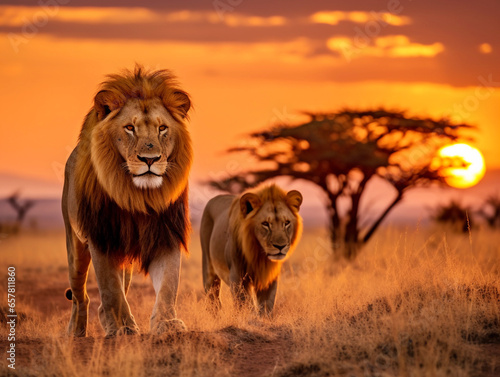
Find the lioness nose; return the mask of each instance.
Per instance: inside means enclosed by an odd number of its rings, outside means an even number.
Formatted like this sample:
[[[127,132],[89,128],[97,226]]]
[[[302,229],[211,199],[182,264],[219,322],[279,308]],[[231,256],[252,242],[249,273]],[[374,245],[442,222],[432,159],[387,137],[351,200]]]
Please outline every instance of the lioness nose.
[[[286,245],[280,245],[274,244],[272,245],[280,251],[286,247]]]
[[[151,157],[143,157],[138,155],[137,157],[140,161],[144,162],[149,166],[150,166],[156,162],[156,161],[160,160],[161,156]]]

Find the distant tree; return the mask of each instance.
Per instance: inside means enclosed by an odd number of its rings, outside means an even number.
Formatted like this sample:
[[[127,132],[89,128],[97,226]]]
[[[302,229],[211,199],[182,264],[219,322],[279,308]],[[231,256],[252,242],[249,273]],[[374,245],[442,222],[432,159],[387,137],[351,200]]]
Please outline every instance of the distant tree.
[[[471,215],[475,211],[470,207],[463,206],[459,201],[453,200],[450,203],[443,205],[438,206],[433,217],[437,222],[445,224],[450,224],[458,230],[463,232],[467,232],[471,229],[473,221]]]
[[[489,226],[493,228],[500,227],[500,196],[496,195],[491,195],[486,199],[482,209],[479,211],[479,215],[481,215],[487,222]]]
[[[34,205],[36,201],[30,200],[26,200],[23,202],[21,202],[19,192],[16,192],[7,198],[7,201],[13,208],[16,211],[17,215],[15,223],[19,227],[25,218],[27,213]]]
[[[443,165],[435,161],[437,150],[442,146],[459,139],[461,130],[473,127],[466,124],[453,124],[446,119],[435,120],[430,118],[408,117],[405,113],[379,109],[371,111],[344,110],[336,113],[304,113],[309,118],[306,122],[295,126],[279,125],[268,130],[251,134],[248,145],[229,149],[229,153],[242,152],[249,154],[257,163],[255,168],[223,180],[209,182],[214,188],[233,193],[237,193],[277,176],[285,176],[310,182],[322,189],[326,195],[325,204],[330,220],[331,239],[336,252],[348,258],[354,258],[362,245],[368,241],[388,214],[402,200],[408,189],[430,185],[434,183],[445,184],[441,171]],[[394,188],[392,202],[366,227],[361,227],[360,204],[368,183],[375,177],[381,177]],[[350,207],[346,214],[339,212],[339,200],[342,196],[348,198]]]

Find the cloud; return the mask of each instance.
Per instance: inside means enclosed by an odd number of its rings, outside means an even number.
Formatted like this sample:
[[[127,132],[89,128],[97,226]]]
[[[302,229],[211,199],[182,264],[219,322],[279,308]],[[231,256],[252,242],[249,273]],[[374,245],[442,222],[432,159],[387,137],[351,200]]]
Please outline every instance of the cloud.
[[[39,38],[46,36],[59,40],[71,40],[77,49],[89,39],[115,43],[119,41],[140,41],[140,45],[151,42],[188,43],[217,47],[221,45],[241,46],[238,52],[246,57],[257,43],[263,48],[270,41],[277,47],[304,38],[309,42],[303,54],[285,52],[286,60],[307,63],[325,61],[325,71],[306,66],[300,75],[331,78],[337,80],[381,79],[409,81],[422,80],[442,83],[446,82],[457,86],[474,85],[476,76],[498,71],[499,61],[497,51],[500,45],[489,38],[496,33],[494,16],[500,8],[500,1],[488,0],[479,8],[464,0],[459,0],[460,6],[451,7],[430,0],[385,2],[386,8],[374,13],[374,2],[365,1],[353,3],[315,0],[305,2],[265,1],[245,1],[221,14],[214,9],[213,2],[186,2],[182,0],[129,2],[86,0],[71,0],[71,6],[31,6],[38,4],[55,4],[59,1],[0,0],[0,32],[11,45],[3,53],[29,50]],[[404,8],[399,13],[390,11],[389,4],[400,3]],[[280,67],[279,76],[290,72]],[[271,65],[282,58],[270,58]],[[196,65],[205,66],[205,57]],[[485,41],[490,45],[478,48]],[[404,67],[400,67],[403,56],[405,60]],[[223,1],[228,4],[238,1]],[[335,62],[335,69],[331,65],[331,61]]]
[[[35,24],[43,22],[43,20],[48,19],[71,23],[72,22],[95,24],[96,23],[110,23],[114,24],[121,23],[139,23],[148,22],[156,18],[155,13],[145,8],[130,8],[108,7],[104,8],[84,7],[71,8],[67,7],[48,8],[42,7],[8,6],[0,6],[0,25],[5,26],[22,26],[30,22]]]
[[[344,37],[333,37],[328,39],[327,45],[330,50],[341,54],[349,60],[353,58],[358,58],[363,56],[380,57],[401,57],[405,58],[416,57],[433,57],[444,51],[444,44],[437,42],[428,45],[411,42],[408,36],[402,35],[389,35],[375,38],[372,44],[360,43],[356,38]]]
[[[246,16],[235,14],[229,14],[224,16],[224,22],[229,26],[280,26],[284,25],[288,22],[284,17],[278,16],[265,17],[253,16]]]
[[[394,26],[401,26],[411,24],[411,19],[406,16],[400,16],[387,12],[383,12],[379,13],[375,12],[357,11],[322,11],[312,14],[309,19],[313,23],[336,25],[343,21],[347,21],[359,24],[363,24],[372,21],[382,22]]]
[[[29,22],[35,22],[50,19],[66,23],[96,24],[100,23],[113,24],[135,24],[161,22],[180,23],[204,23],[213,24],[220,23],[232,27],[244,26],[249,27],[258,27],[281,26],[291,23],[288,18],[276,15],[270,16],[247,15],[229,11],[222,16],[216,11],[200,10],[177,10],[171,11],[153,10],[143,7],[67,7],[61,6],[57,7],[0,5],[0,26],[8,26],[13,27],[22,26]],[[304,19],[295,19],[296,23],[336,25],[342,21],[347,21],[360,24],[368,22],[372,20],[394,26],[401,26],[410,24],[412,20],[408,17],[395,15],[388,12],[346,11],[319,11]]]
[[[146,8],[136,7],[127,8],[115,7],[60,7],[56,8],[13,6],[0,6],[0,26],[18,27],[31,23],[46,23],[49,19],[66,23],[101,24],[136,24],[162,22],[177,23],[205,23],[212,24],[221,23],[231,27],[237,27],[241,26],[250,27],[281,26],[287,23],[286,17],[278,16],[263,17],[259,16],[251,16],[235,13],[227,14],[222,17],[215,11],[197,11],[183,10],[170,12],[152,11]]]

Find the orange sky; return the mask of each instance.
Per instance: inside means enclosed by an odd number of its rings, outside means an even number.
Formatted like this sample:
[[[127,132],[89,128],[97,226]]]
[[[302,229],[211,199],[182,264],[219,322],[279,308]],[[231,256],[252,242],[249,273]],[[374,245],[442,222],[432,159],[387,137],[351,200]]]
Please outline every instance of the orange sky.
[[[224,150],[239,142],[246,133],[283,121],[293,122],[298,119],[294,112],[302,110],[333,111],[345,106],[354,107],[384,106],[409,110],[411,114],[452,117],[478,126],[475,145],[483,152],[488,168],[500,168],[500,153],[497,145],[500,138],[500,96],[499,47],[487,24],[488,11],[484,10],[486,31],[475,29],[453,39],[453,31],[430,33],[421,9],[408,6],[392,18],[385,2],[376,3],[375,11],[385,10],[376,22],[369,6],[350,9],[321,1],[307,9],[278,10],[248,4],[250,0],[221,15],[208,1],[208,8],[184,9],[181,2],[174,1],[175,8],[162,10],[154,0],[127,8],[106,1],[111,8],[91,6],[80,7],[77,1],[71,2],[71,8],[61,6],[50,10],[27,6],[0,5],[0,71],[2,115],[0,143],[0,172],[41,178],[51,181],[62,180],[61,170],[70,150],[74,147],[83,118],[90,107],[98,85],[106,74],[133,67],[135,61],[151,68],[168,68],[173,70],[193,99],[195,110],[192,114],[191,129],[196,151],[193,179],[200,180],[233,172],[245,164],[244,159],[222,154]],[[357,30],[373,30],[365,45],[357,35]],[[455,17],[466,17],[467,9],[460,9]],[[443,21],[451,16],[442,12]],[[490,88],[485,88],[483,83],[490,81]]]

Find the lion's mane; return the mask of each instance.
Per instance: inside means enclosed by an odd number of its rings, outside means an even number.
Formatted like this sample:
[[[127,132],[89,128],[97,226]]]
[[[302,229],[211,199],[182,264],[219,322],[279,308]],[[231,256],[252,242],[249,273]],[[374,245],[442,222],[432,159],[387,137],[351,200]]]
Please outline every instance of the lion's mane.
[[[134,72],[126,71],[121,75],[109,75],[107,81],[103,82],[94,100],[94,106],[87,115],[81,130],[75,170],[75,188],[78,205],[78,223],[90,240],[95,248],[116,258],[122,263],[138,259],[142,270],[147,271],[149,265],[158,252],[182,245],[186,252],[191,228],[188,209],[188,177],[192,162],[192,145],[186,122],[188,112],[183,112],[179,94],[186,98],[190,98],[179,86],[174,76],[168,70],[148,71],[137,65]],[[163,104],[180,126],[176,136],[175,147],[169,159],[169,166],[165,172],[162,186],[156,189],[142,189],[135,186],[123,165],[123,161],[111,138],[110,128],[114,117],[129,99],[138,99],[142,105],[154,99],[160,99]]]
[[[242,254],[242,260],[239,262],[243,263],[248,276],[253,276],[254,280],[253,282],[257,290],[265,289],[279,276],[283,261],[270,261],[266,255],[261,251],[261,247],[253,229],[253,216],[248,216],[244,217],[239,208],[242,194],[234,199],[230,210],[229,223],[232,234],[233,240]],[[296,219],[296,223],[288,255],[292,253],[299,241],[302,231],[302,219],[297,210],[297,209],[287,203],[287,194],[282,189],[275,185],[268,185],[249,191],[258,195],[262,203],[270,202],[275,203],[282,202],[287,205]]]

